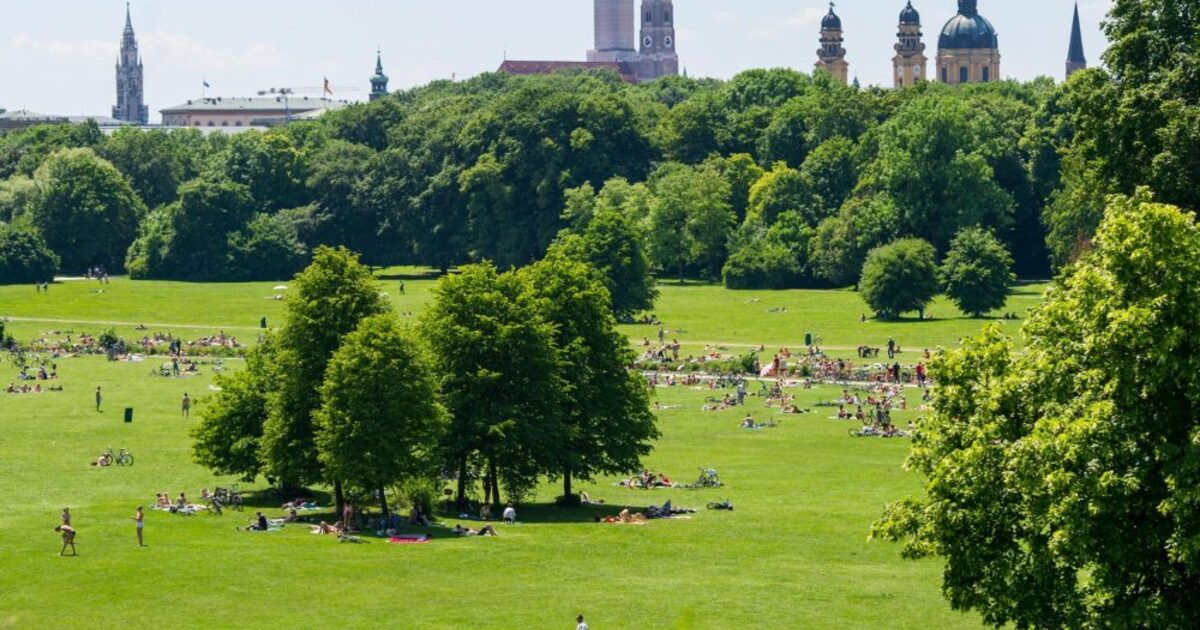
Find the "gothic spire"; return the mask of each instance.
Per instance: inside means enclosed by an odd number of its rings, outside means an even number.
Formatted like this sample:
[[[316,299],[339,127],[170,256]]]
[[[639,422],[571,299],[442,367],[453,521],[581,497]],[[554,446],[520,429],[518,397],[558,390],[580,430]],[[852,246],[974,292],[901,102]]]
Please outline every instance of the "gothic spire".
[[[1081,31],[1080,17],[1078,3],[1075,4],[1072,30],[1068,58],[1068,62],[1082,64],[1086,65],[1087,61],[1084,52]]]
[[[130,4],[131,3],[127,2],[126,20],[122,40],[122,47],[126,49],[132,49],[137,47],[134,29],[132,24]]]
[[[381,57],[381,49],[377,49],[377,62],[375,71],[377,76],[383,75],[383,69]]]

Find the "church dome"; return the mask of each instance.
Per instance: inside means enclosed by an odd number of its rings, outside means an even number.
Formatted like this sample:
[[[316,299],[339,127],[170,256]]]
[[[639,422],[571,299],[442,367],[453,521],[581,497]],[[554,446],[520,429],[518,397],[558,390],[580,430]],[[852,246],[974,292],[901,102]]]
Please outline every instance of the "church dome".
[[[939,39],[939,49],[998,49],[998,39],[995,29],[989,21],[977,12],[977,0],[959,0],[959,13],[948,21],[942,30]]]
[[[835,14],[833,5],[831,2],[829,13],[822,19],[821,26],[822,30],[842,30],[842,23],[839,16]]]
[[[920,14],[912,5],[911,0],[910,0],[905,8],[900,15],[900,24],[907,25],[920,25]]]

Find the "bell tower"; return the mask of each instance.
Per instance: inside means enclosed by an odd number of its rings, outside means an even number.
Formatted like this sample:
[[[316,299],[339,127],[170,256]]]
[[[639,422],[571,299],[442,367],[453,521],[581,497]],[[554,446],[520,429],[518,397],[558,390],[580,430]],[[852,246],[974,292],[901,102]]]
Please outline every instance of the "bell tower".
[[[149,108],[144,103],[143,65],[138,50],[138,46],[131,20],[129,4],[127,3],[126,21],[116,71],[117,102],[112,111],[112,118],[134,124],[148,124],[149,116]]]
[[[371,90],[369,97],[369,101],[375,101],[388,95],[388,84],[389,80],[383,69],[381,58],[381,51],[377,51],[377,62],[374,75],[370,78]]]
[[[679,60],[676,48],[673,4],[671,0],[643,0],[641,12],[642,23],[638,67],[638,81],[649,81],[665,76],[677,76],[679,72]]]
[[[922,40],[922,34],[920,16],[913,6],[910,0],[900,15],[899,23],[898,42],[895,46],[896,55],[893,60],[895,88],[901,88],[914,85],[919,82],[927,79],[927,64],[928,60],[924,53],[926,46]]]
[[[819,59],[815,67],[819,70],[826,70],[844,84],[849,84],[849,64],[845,61],[846,51],[843,46],[844,40],[841,20],[834,10],[834,3],[831,1],[829,13],[822,19],[821,28],[820,48],[817,53]]]

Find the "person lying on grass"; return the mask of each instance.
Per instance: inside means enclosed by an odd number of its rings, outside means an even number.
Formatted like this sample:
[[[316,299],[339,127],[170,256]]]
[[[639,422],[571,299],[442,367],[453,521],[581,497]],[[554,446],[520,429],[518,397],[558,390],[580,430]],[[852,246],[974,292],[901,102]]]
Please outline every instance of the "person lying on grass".
[[[340,535],[342,532],[336,523],[332,525],[322,520],[319,525],[311,527],[310,533],[320,535]]]
[[[464,527],[459,523],[452,531],[455,535],[464,537],[471,536],[497,536],[498,534],[492,525],[487,525],[479,530],[475,530]]]

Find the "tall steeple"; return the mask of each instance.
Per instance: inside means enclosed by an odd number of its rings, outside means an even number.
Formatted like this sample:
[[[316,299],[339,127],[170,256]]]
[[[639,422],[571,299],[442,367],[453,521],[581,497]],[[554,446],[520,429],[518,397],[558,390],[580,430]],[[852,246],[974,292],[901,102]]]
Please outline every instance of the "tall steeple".
[[[829,12],[822,20],[821,25],[820,49],[818,51],[818,61],[815,67],[819,70],[826,70],[845,85],[849,83],[848,63],[845,59],[846,51],[843,45],[844,40],[841,20],[834,10],[835,4],[831,1]]]
[[[1071,36],[1066,66],[1066,76],[1069,77],[1076,72],[1087,68],[1087,61],[1084,52],[1082,38],[1078,3],[1075,3],[1074,16]]]
[[[370,79],[371,87],[371,92],[369,98],[371,102],[388,95],[388,84],[389,80],[383,69],[381,57],[381,51],[377,50],[377,61],[374,76]]]
[[[143,65],[140,57],[136,38],[132,23],[129,3],[127,3],[126,21],[123,33],[121,48],[116,68],[117,102],[112,111],[112,118],[125,122],[137,124],[147,124],[149,119],[149,108],[144,103]]]

